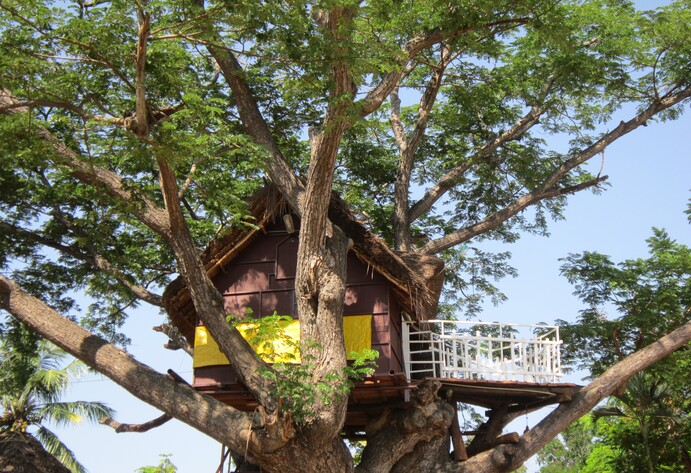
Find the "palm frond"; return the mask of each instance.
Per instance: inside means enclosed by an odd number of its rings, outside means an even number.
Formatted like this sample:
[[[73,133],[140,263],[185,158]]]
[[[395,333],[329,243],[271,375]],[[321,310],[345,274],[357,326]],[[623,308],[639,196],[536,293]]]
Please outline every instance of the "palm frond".
[[[71,402],[55,402],[41,406],[39,412],[46,420],[62,426],[72,424],[81,423],[84,418],[90,422],[96,422],[103,417],[112,417],[115,411],[101,402],[73,401]]]
[[[55,434],[43,426],[40,426],[34,435],[49,453],[56,457],[59,461],[73,473],[87,473],[86,468],[78,462],[74,454],[65,444],[61,442]]]
[[[69,356],[65,351],[53,344],[45,340],[42,340],[39,345],[38,351],[39,357],[39,368],[45,370],[60,370],[63,365],[65,364],[66,360]]]
[[[74,359],[64,367],[64,370],[72,381],[80,379],[88,370],[88,366],[84,364],[81,360]]]
[[[600,417],[628,417],[622,410],[615,406],[605,406],[596,408],[592,412],[593,418],[596,422]]]
[[[42,369],[32,374],[24,390],[35,394],[37,398],[46,403],[57,401],[62,395],[67,388],[70,382],[70,377],[64,370],[58,369]]]

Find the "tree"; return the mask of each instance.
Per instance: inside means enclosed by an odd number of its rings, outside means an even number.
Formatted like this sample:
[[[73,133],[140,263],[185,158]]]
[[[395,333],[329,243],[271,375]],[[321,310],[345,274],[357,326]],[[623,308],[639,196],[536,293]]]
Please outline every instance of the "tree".
[[[490,280],[511,272],[504,254],[490,255],[471,246],[471,240],[515,241],[521,232],[546,233],[548,218],[562,218],[568,194],[601,188],[607,176],[590,173],[584,165],[612,143],[650,121],[676,118],[689,96],[689,7],[677,1],[655,11],[637,11],[629,2],[614,0],[575,1],[379,2],[252,2],[82,1],[60,3],[1,0],[0,16],[3,50],[0,80],[1,214],[0,307],[147,402],[229,446],[266,471],[352,471],[352,460],[339,435],[344,418],[344,398],[329,395],[314,404],[312,417],[298,429],[278,408],[271,376],[236,330],[228,328],[221,298],[206,276],[198,251],[218,233],[247,222],[243,198],[269,178],[301,218],[296,286],[303,356],[316,360],[308,379],[311,384],[341,374],[346,365],[341,324],[345,257],[351,242],[327,217],[338,192],[369,230],[381,236],[368,244],[386,244],[423,275],[438,275],[443,261],[454,270],[447,273],[446,304],[477,309],[477,299],[464,297],[470,287],[498,300],[503,297]],[[127,357],[116,345],[128,341],[118,330],[130,308],[143,302],[161,308],[160,290],[178,272],[189,289],[197,312],[262,408],[260,421],[197,393]],[[617,364],[510,447],[503,446],[478,454],[459,466],[448,462],[443,439],[451,418],[446,404],[433,396],[423,412],[436,421],[404,431],[392,424],[366,445],[358,471],[387,471],[417,462],[418,467],[451,471],[501,471],[516,467],[613,390],[623,380],[688,342],[691,326],[685,325]],[[78,289],[95,301],[80,318],[69,295]],[[549,147],[545,136],[570,139],[568,151]],[[628,115],[605,131],[597,125],[619,119]],[[467,269],[471,255],[476,269]]]
[[[691,317],[691,249],[674,241],[663,230],[653,229],[653,236],[647,239],[650,256],[615,264],[605,255],[589,252],[567,257],[561,270],[575,286],[577,295],[589,306],[581,313],[577,323],[565,326],[563,332],[567,345],[566,354],[573,361],[596,377],[614,363],[657,339],[660,335],[688,322]],[[641,471],[644,464],[647,471],[691,471],[691,457],[687,446],[691,440],[691,423],[689,419],[689,366],[691,362],[691,353],[687,346],[677,350],[664,360],[632,377],[615,392],[617,396],[602,407],[595,410],[599,443],[610,448],[606,463],[614,472]],[[616,316],[608,316],[608,310],[616,310]]]
[[[541,467],[539,473],[565,472],[584,473],[613,473],[620,470],[613,469],[611,460],[616,450],[616,444],[609,445],[601,439],[602,432],[594,422],[592,416],[584,416],[572,424],[557,437],[547,444],[537,455],[537,460]]]
[[[84,366],[80,361],[76,360],[66,363],[67,354],[57,347],[43,340],[39,341],[21,325],[14,323],[0,345],[0,403],[3,411],[0,420],[0,432],[23,434],[27,433],[27,429],[36,429],[29,433],[38,440],[44,448],[73,473],[80,473],[86,471],[77,460],[71,450],[48,428],[47,424],[61,425],[78,424],[85,418],[90,421],[96,421],[102,417],[112,415],[113,411],[102,403],[81,401],[63,402],[59,401],[72,380],[83,370]]]
[[[580,472],[588,457],[591,452],[593,445],[593,428],[591,419],[586,415],[572,424],[561,433],[559,437],[554,439],[543,448],[537,455],[538,464],[543,465],[539,473],[563,472],[567,473]]]
[[[148,466],[137,469],[135,473],[177,473],[177,468],[168,457],[172,456],[167,454],[163,455],[164,454],[160,455],[161,459],[158,465],[154,466]]]
[[[595,412],[596,418],[601,418],[598,428],[602,435],[602,444],[609,447],[611,452],[606,463],[616,472],[633,472],[640,471],[644,468],[650,472],[663,470],[686,472],[691,471],[691,458],[687,447],[691,430],[691,424],[688,417],[689,405],[687,398],[680,398],[681,391],[672,387],[679,381],[674,379],[664,380],[657,377],[660,373],[651,374],[644,372],[631,378],[623,395],[609,400],[607,407],[598,408]]]

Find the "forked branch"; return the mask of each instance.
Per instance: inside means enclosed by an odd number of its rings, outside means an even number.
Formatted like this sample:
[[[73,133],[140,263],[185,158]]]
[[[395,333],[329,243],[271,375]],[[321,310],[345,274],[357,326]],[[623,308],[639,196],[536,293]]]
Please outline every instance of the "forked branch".
[[[164,236],[167,232],[168,220],[166,214],[156,203],[144,196],[134,194],[127,189],[120,175],[96,164],[82,160],[78,154],[59,140],[56,136],[41,125],[33,124],[33,132],[50,145],[54,152],[50,157],[56,164],[64,166],[71,170],[73,176],[84,183],[103,189],[107,194],[114,198],[125,207],[139,220],[157,233]],[[6,89],[0,89],[0,114],[12,115],[29,113],[29,109],[22,107],[11,108],[5,107],[18,102]]]
[[[564,162],[552,171],[539,188],[517,199],[502,209],[488,216],[481,221],[429,242],[420,250],[424,254],[435,254],[462,243],[478,235],[499,227],[504,222],[529,206],[543,200],[570,193],[576,192],[600,184],[607,176],[599,177],[581,184],[565,188],[559,187],[559,182],[571,171],[600,153],[613,142],[639,127],[644,125],[657,114],[676,105],[691,96],[691,86],[687,88],[658,100],[656,100],[630,120],[621,122],[616,128],[604,135],[594,143]]]
[[[499,148],[508,142],[519,139],[537,123],[540,117],[544,112],[543,102],[552,90],[555,80],[555,76],[550,76],[546,82],[537,101],[526,114],[517,121],[512,127],[482,146],[474,155],[469,157],[466,161],[446,172],[435,185],[426,191],[422,198],[410,207],[408,220],[412,222],[431,210],[434,205],[442,196],[459,182],[472,165],[488,158]]]
[[[143,433],[163,425],[174,417],[167,414],[163,414],[157,418],[141,424],[132,424],[122,423],[110,417],[105,417],[99,420],[99,424],[105,425],[114,429],[116,433],[132,432],[137,433]]]
[[[266,149],[268,155],[264,162],[268,174],[272,182],[277,185],[293,210],[300,213],[302,196],[304,187],[284,156],[272,134],[245,79],[245,72],[230,49],[214,45],[223,43],[219,33],[205,16],[201,16],[200,23],[205,30],[206,35],[210,37],[211,42],[205,46],[218,65],[222,75],[232,91],[236,102],[237,109],[245,131],[259,145]],[[195,0],[197,7],[204,8],[204,0]]]
[[[400,117],[400,101],[397,88],[391,93],[391,122],[395,140],[399,149],[399,159],[398,170],[394,190],[394,226],[395,246],[397,250],[408,251],[411,246],[410,224],[408,207],[409,199],[410,182],[416,154],[427,127],[429,117],[442,84],[444,72],[452,57],[452,51],[450,47],[442,43],[440,61],[432,69],[432,73],[419,104],[416,122],[410,136],[406,136]]]

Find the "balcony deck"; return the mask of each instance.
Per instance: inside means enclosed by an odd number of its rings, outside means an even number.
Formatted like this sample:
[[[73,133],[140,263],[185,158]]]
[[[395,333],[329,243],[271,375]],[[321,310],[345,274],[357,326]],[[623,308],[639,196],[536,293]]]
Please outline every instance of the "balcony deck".
[[[419,379],[425,377],[462,380],[495,381],[514,381],[537,384],[558,383],[562,377],[559,330],[558,326],[518,324],[504,324],[493,322],[472,322],[441,320],[432,320],[425,322],[405,322],[403,329],[404,363],[407,379]]]
[[[378,418],[384,409],[410,406],[411,393],[422,379],[431,378],[441,382],[440,395],[451,402],[458,402],[486,408],[492,411],[503,410],[507,413],[531,411],[544,406],[568,401],[581,387],[574,384],[559,382],[562,377],[559,332],[556,326],[508,324],[433,320],[423,323],[403,323],[403,338],[405,373],[395,373],[374,375],[356,383],[349,397],[345,433],[351,436],[361,433],[369,422]],[[246,412],[256,408],[257,403],[241,383],[223,382],[228,366],[212,366],[195,370],[195,388]]]
[[[559,326],[431,320],[424,323],[406,322],[403,331],[404,359],[407,379],[414,381],[429,378],[438,380],[442,384],[441,391],[449,400],[487,408],[492,410],[506,408],[511,412],[529,411],[548,405],[568,401],[581,388],[573,383],[560,383],[562,376],[559,330]]]

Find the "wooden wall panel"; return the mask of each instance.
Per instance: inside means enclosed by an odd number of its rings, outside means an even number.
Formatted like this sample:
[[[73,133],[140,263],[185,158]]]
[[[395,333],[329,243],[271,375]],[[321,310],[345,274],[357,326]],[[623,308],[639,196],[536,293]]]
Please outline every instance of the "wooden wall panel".
[[[280,315],[295,315],[294,279],[297,257],[298,240],[296,235],[288,235],[279,221],[267,229],[266,233],[259,235],[214,278],[214,284],[222,292],[227,313],[242,316],[248,309],[253,317],[271,315],[275,311]],[[344,304],[344,316],[372,315],[372,348],[380,352],[376,374],[403,373],[401,347],[400,320],[390,320],[400,318],[399,310],[388,281],[371,267],[360,260],[351,252],[348,256],[347,288]],[[227,366],[196,368],[194,386],[202,389],[234,384],[238,381],[233,368]]]

